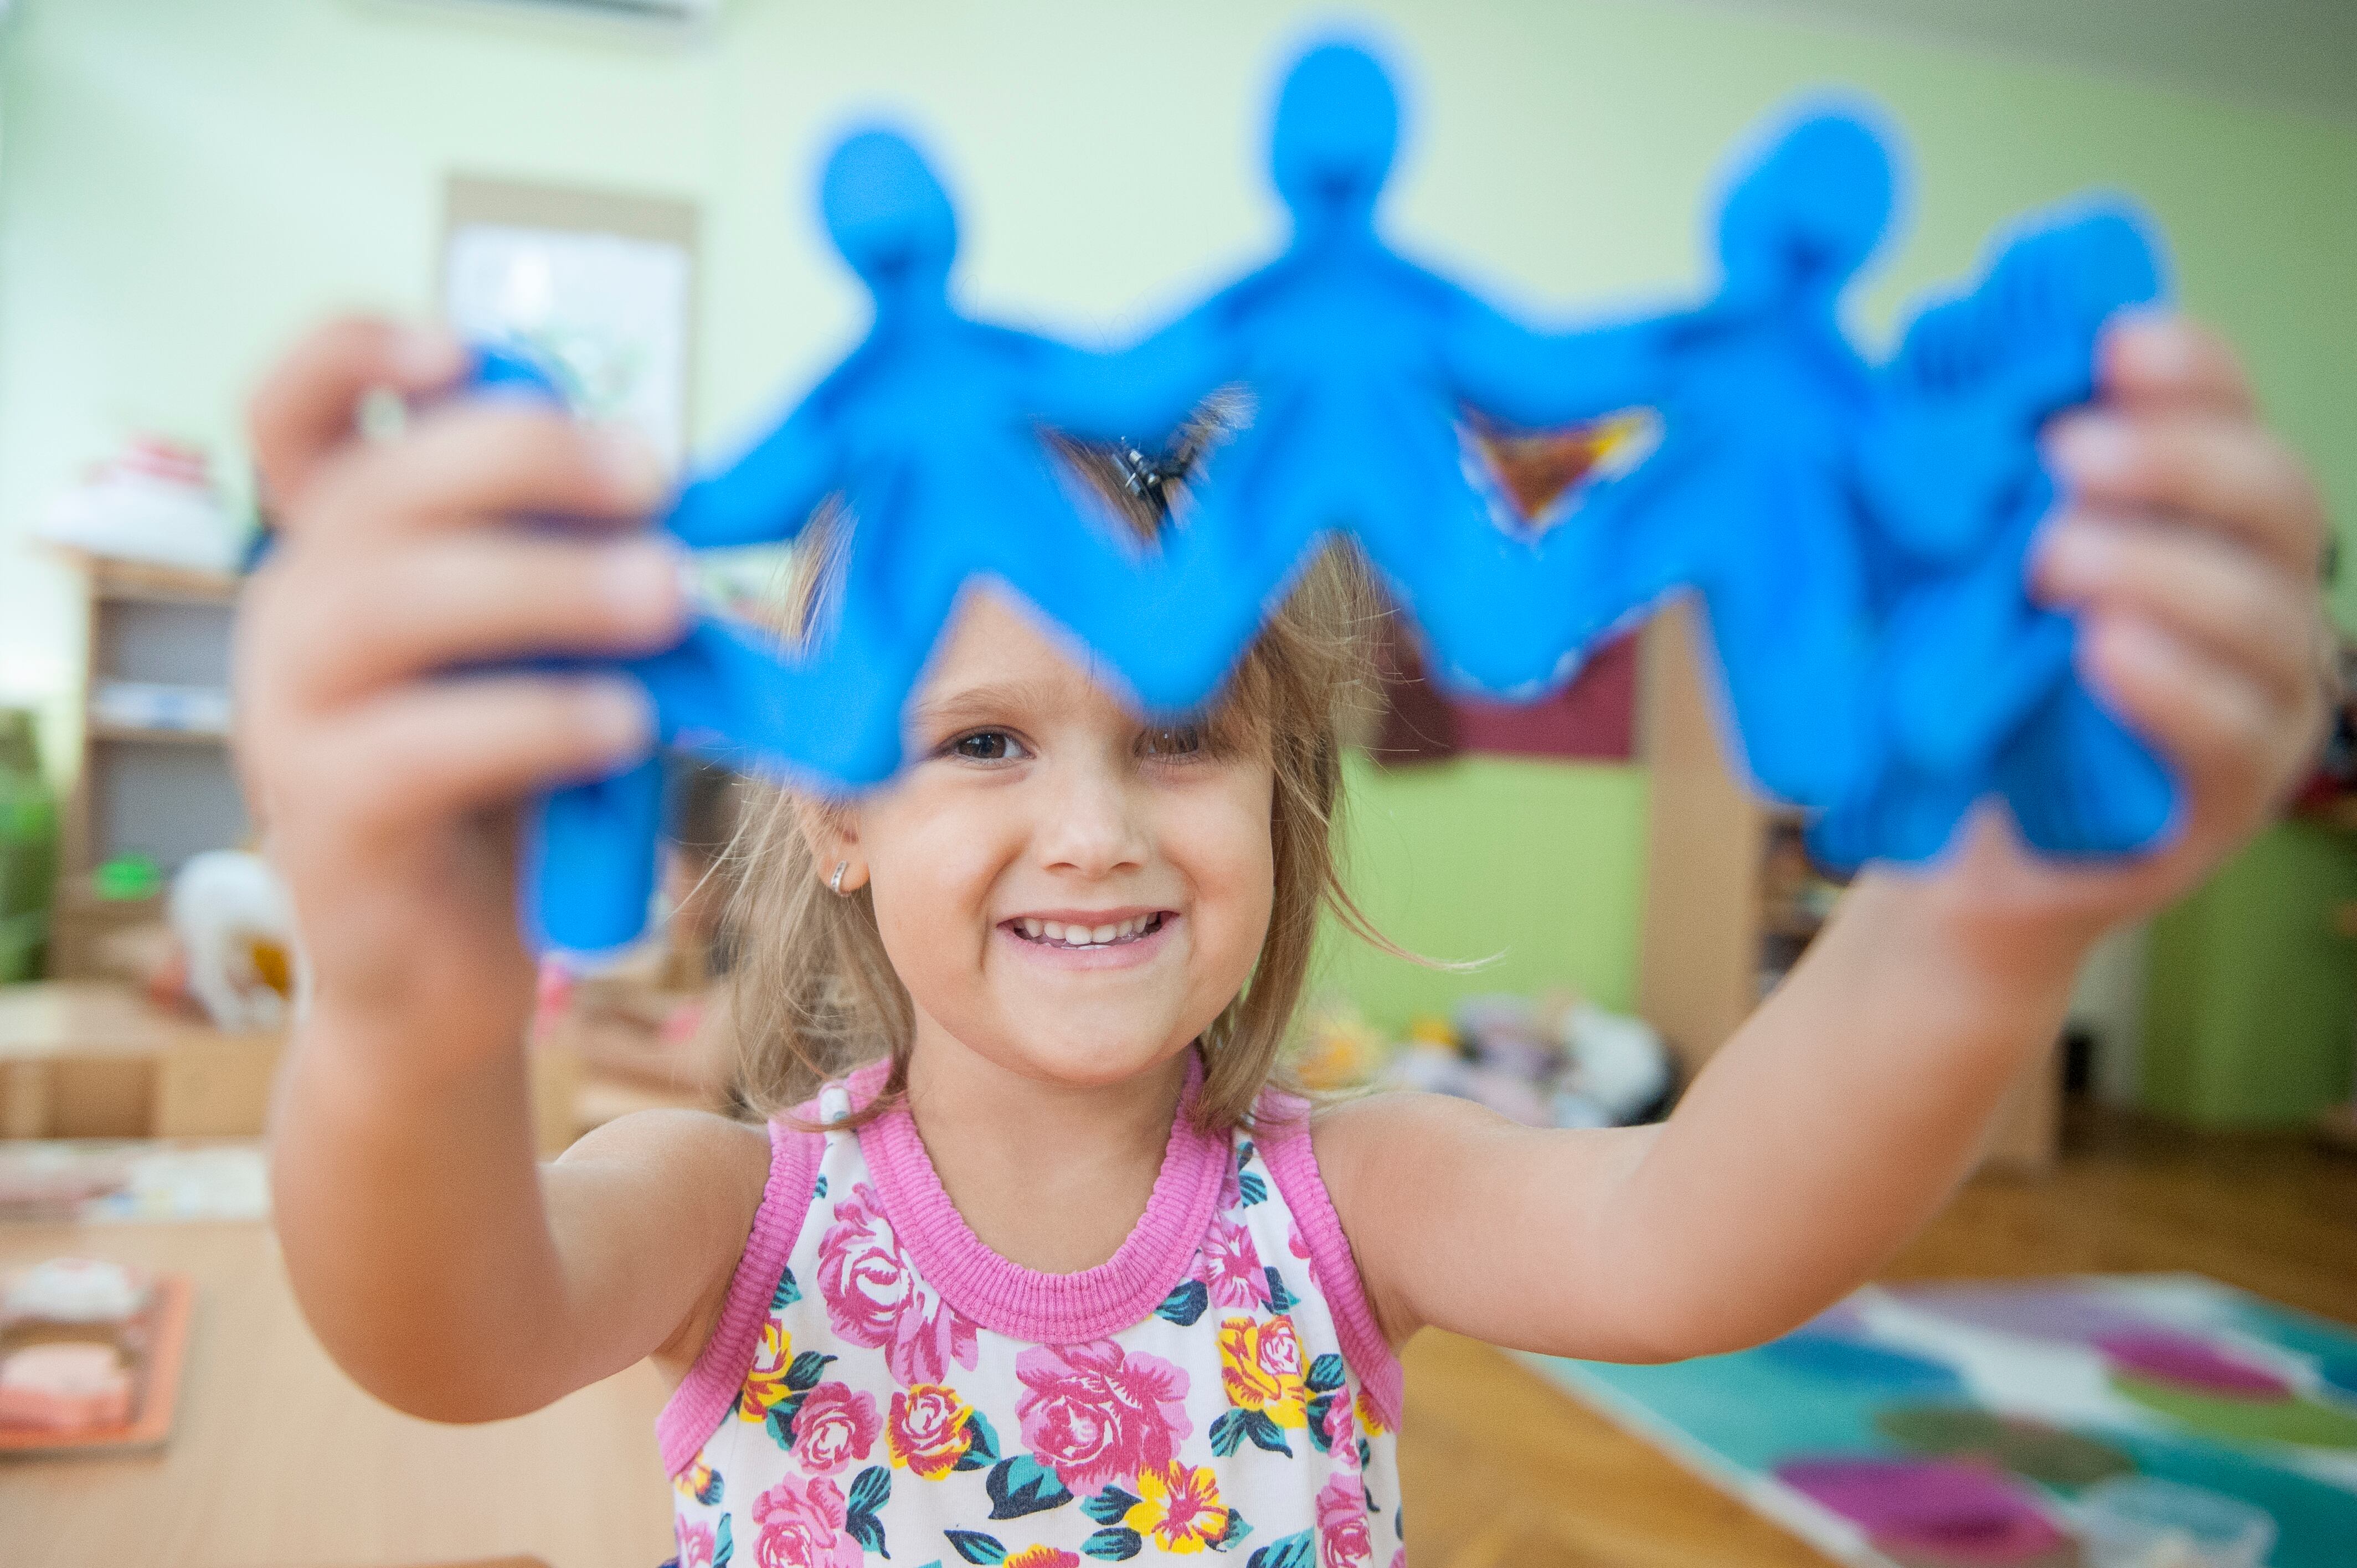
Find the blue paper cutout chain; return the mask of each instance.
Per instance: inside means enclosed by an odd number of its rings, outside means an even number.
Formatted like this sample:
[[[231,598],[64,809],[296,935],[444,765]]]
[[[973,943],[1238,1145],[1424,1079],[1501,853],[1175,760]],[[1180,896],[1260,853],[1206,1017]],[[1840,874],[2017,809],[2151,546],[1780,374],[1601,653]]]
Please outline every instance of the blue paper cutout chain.
[[[1397,140],[1397,102],[1384,70],[1361,48],[1332,43],[1304,55],[1285,81],[1273,125],[1272,170],[1295,227],[1286,252],[1132,348],[1099,353],[964,317],[950,297],[957,220],[944,190],[907,140],[877,129],[844,140],[825,164],[820,203],[830,236],[875,299],[874,326],[851,355],[737,460],[687,485],[665,525],[692,547],[791,541],[832,496],[852,521],[831,625],[800,650],[707,615],[672,650],[626,665],[652,694],[662,740],[803,788],[840,794],[880,783],[899,765],[902,706],[967,581],[989,576],[1105,659],[1152,711],[1185,711],[1208,702],[1297,575],[1330,539],[1351,535],[1418,625],[1437,678],[1463,689],[1528,699],[1567,681],[1593,645],[1682,588],[1696,595],[1716,651],[1726,743],[1759,789],[1813,812],[1812,847],[1834,865],[1936,855],[1975,800],[2002,795],[2031,845],[2052,855],[2113,855],[2150,846],[2172,822],[2179,798],[2170,773],[2084,691],[2072,671],[2073,622],[2027,597],[2025,557],[2056,493],[2036,446],[2045,418],[2092,397],[2095,338],[2112,312],[2160,296],[2155,246],[2130,209],[2090,206],[2034,218],[1997,249],[1971,291],[1919,309],[1889,363],[1868,365],[1838,325],[1843,293],[1885,236],[1894,182],[1883,139],[1857,110],[1817,105],[1787,116],[1727,186],[1717,220],[1718,291],[1695,307],[1555,334],[1531,329],[1388,247],[1374,220]],[[651,890],[662,785],[652,759],[615,778],[554,793],[539,817],[524,896],[527,922],[544,945],[607,950],[639,934]],[[1189,485],[1184,521],[1142,549],[1059,463],[1046,437],[1166,445],[1209,395],[1246,388],[1254,416]],[[1659,446],[1628,472],[1593,482],[1526,527],[1469,471],[1464,431],[1557,428],[1640,408],[1658,414]],[[479,380],[546,386],[526,361],[491,352]]]

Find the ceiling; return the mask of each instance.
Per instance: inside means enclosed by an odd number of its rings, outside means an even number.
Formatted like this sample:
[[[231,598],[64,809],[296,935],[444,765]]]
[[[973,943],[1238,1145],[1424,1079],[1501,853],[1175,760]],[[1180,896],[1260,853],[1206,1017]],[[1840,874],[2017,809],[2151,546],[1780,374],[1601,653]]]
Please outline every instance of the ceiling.
[[[2357,0],[1688,0],[1724,8],[1754,11],[1956,45],[2156,83],[2270,108],[2357,123]]]

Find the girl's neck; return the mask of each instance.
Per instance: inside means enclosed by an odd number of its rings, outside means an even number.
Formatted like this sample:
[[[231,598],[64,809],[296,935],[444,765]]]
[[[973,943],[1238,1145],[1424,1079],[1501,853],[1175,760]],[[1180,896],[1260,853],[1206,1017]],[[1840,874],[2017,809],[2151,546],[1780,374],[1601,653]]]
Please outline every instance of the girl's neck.
[[[1187,1074],[1186,1051],[1120,1082],[1082,1088],[1045,1083],[992,1062],[921,1017],[908,1071],[909,1109],[936,1174],[966,1224],[985,1245],[1010,1262],[1043,1273],[1071,1273],[1103,1263],[1119,1248],[1146,1211],[1169,1139]]]

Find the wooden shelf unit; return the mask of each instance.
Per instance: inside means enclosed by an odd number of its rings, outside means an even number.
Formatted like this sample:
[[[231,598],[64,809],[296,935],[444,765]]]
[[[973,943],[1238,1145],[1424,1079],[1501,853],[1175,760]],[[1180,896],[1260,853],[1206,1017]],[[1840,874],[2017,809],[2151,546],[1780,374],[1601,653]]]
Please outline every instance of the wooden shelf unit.
[[[92,975],[97,944],[112,930],[164,917],[162,898],[109,899],[98,896],[91,877],[96,868],[119,854],[145,853],[167,876],[192,853],[241,843],[249,829],[223,732],[125,724],[100,718],[90,710],[89,693],[99,681],[125,680],[220,689],[228,682],[230,629],[240,581],[235,575],[59,550],[82,578],[86,597],[81,755],[62,819],[48,972],[57,979]]]

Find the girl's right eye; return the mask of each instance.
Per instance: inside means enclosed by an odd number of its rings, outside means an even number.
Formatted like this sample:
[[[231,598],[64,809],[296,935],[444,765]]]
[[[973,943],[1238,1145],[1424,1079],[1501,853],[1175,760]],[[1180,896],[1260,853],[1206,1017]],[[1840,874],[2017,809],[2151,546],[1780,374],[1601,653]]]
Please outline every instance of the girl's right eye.
[[[953,755],[971,760],[992,762],[1012,759],[1023,755],[1019,743],[1005,732],[985,730],[969,733],[951,742],[948,749]]]

